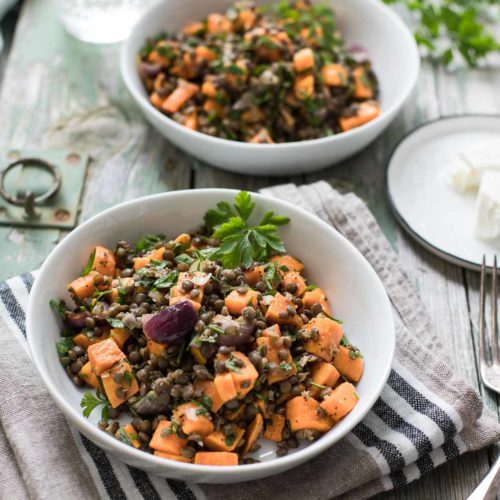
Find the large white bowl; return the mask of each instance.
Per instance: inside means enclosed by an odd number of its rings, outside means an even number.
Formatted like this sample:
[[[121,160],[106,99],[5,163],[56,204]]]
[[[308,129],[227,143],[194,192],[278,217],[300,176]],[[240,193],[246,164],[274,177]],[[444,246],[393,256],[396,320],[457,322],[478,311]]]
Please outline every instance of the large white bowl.
[[[335,9],[340,29],[348,43],[358,43],[367,49],[380,82],[382,114],[376,119],[360,127],[344,133],[320,139],[282,144],[252,144],[217,138],[188,129],[169,118],[151,105],[137,72],[135,58],[146,39],[162,31],[175,32],[188,22],[201,19],[212,11],[223,12],[234,0],[163,0],[148,11],[133,29],[129,38],[123,45],[121,56],[121,72],[126,85],[147,119],[160,133],[183,150],[205,162],[231,171],[256,175],[277,175],[307,172],[334,164],[364,148],[388,126],[409,96],[416,82],[420,64],[419,56],[414,38],[400,18],[379,0],[323,0]],[[278,0],[264,0],[257,3],[272,3]]]
[[[305,462],[334,444],[354,427],[367,413],[378,397],[388,377],[395,347],[395,335],[391,307],[384,289],[376,274],[361,254],[340,234],[314,216],[290,204],[254,193],[258,216],[269,210],[291,217],[291,223],[282,230],[282,237],[289,252],[304,261],[309,279],[324,288],[332,304],[335,315],[344,320],[345,331],[354,344],[361,349],[365,360],[365,373],[357,388],[360,398],[359,403],[348,416],[317,441],[282,458],[269,454],[262,463],[237,467],[220,467],[185,464],[160,458],[137,450],[119,441],[97,428],[99,410],[88,419],[83,417],[79,406],[84,390],[77,389],[66,374],[59,361],[54,342],[59,338],[60,324],[48,305],[51,298],[68,298],[65,285],[80,274],[82,267],[95,243],[113,248],[118,240],[125,239],[133,242],[143,234],[162,232],[172,237],[187,230],[196,230],[206,210],[221,200],[232,201],[237,191],[217,189],[202,190],[180,191],[141,198],[118,205],[95,216],[70,233],[52,252],[43,265],[32,289],[27,312],[27,338],[32,357],[41,377],[55,401],[70,423],[95,443],[126,463],[161,476],[199,482],[237,482],[260,478],[281,472]],[[268,445],[267,451],[275,449]]]

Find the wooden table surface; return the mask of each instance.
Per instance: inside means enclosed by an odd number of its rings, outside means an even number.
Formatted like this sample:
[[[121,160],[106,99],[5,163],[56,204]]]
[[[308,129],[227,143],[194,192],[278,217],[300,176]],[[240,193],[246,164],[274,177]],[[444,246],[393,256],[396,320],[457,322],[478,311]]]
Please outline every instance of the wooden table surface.
[[[481,385],[477,363],[478,275],[443,262],[417,245],[402,232],[389,210],[384,193],[384,169],[392,148],[404,133],[423,122],[445,115],[476,112],[500,113],[500,69],[448,72],[440,66],[424,63],[415,93],[390,128],[375,142],[360,154],[336,166],[314,173],[291,178],[251,177],[229,173],[201,164],[166,142],[145,121],[124,88],[119,71],[117,46],[95,46],[82,43],[64,34],[50,0],[26,0],[19,14],[10,14],[5,31],[14,33],[8,56],[0,58],[1,91],[0,96],[0,150],[11,148],[67,148],[87,152],[92,158],[82,199],[80,221],[114,204],[147,194],[187,188],[226,187],[252,190],[282,182],[304,183],[322,179],[341,189],[354,191],[368,203],[390,241],[398,252],[410,278],[417,286],[454,369],[480,391],[487,406],[498,414],[498,397]],[[401,490],[380,495],[386,498],[415,498],[457,499],[466,498],[486,473],[497,451],[493,448],[465,455]],[[64,234],[54,229],[22,229],[0,226],[0,280],[28,270],[36,269]]]

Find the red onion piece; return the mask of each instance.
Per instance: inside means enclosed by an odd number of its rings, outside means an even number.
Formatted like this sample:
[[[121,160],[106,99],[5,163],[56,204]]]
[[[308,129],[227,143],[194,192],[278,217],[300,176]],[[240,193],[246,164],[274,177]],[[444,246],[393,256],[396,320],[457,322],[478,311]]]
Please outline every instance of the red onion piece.
[[[198,319],[198,314],[189,300],[184,300],[166,308],[155,314],[143,324],[144,333],[153,341],[164,344],[180,340],[187,336],[192,330]]]
[[[358,63],[362,63],[368,61],[368,52],[366,48],[358,44],[352,44],[348,47],[347,51],[351,59]]]

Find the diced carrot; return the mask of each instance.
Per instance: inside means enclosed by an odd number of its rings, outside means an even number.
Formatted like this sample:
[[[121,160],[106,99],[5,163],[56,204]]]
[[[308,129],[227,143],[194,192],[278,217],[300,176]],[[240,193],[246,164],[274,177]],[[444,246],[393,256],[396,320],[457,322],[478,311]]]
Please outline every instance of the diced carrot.
[[[235,384],[232,376],[230,372],[224,372],[215,376],[214,381],[215,386],[220,399],[224,403],[237,397],[237,393]]]
[[[177,88],[166,98],[162,105],[162,110],[171,113],[175,113],[190,99],[199,91],[199,86],[197,85],[182,79],[179,79]]]
[[[249,123],[258,123],[262,122],[265,118],[265,114],[257,107],[253,106],[241,114],[241,118],[244,122]]]
[[[300,430],[311,430],[318,431],[323,433],[328,431],[333,425],[332,420],[328,417],[322,417],[318,415],[317,410],[320,405],[315,399],[311,398],[306,399],[304,396],[297,396],[286,403],[286,417],[290,425],[292,432],[296,432]]]
[[[182,233],[178,235],[174,240],[175,243],[183,245],[189,245],[191,241],[191,236],[187,233]]]
[[[245,31],[247,31],[251,29],[255,24],[256,20],[256,16],[255,12],[249,9],[244,9],[246,10],[241,10],[238,15],[238,20],[241,25]]]
[[[163,247],[157,248],[152,250],[149,255],[151,259],[151,260],[160,261],[164,260],[163,257],[163,253],[165,252],[166,248],[162,246]]]
[[[336,368],[331,364],[321,360],[313,364],[311,368],[311,378],[313,382],[322,386],[333,388],[339,379],[340,375]],[[320,393],[322,389],[319,387],[311,385],[310,390],[310,395],[316,398]]]
[[[129,334],[125,329],[121,328],[112,328],[110,331],[110,338],[113,339],[120,349],[124,348],[123,347],[123,346],[130,336],[130,332]]]
[[[334,421],[338,421],[350,412],[358,402],[359,398],[353,385],[348,382],[344,382],[334,389],[330,394],[325,397],[320,406]]]
[[[284,415],[274,413],[270,417],[270,421],[266,422],[266,426],[264,434],[264,438],[277,442],[282,441],[283,432],[285,425],[286,420]]]
[[[225,16],[217,13],[213,13],[208,16],[207,21],[207,29],[209,33],[226,33],[232,31],[232,24],[230,20]]]
[[[236,421],[243,417],[244,411],[245,413],[246,406],[245,404],[241,404],[234,410],[228,410],[230,411],[223,416],[229,421]]]
[[[272,144],[275,142],[272,138],[267,128],[262,128],[247,142],[258,144]]]
[[[348,381],[357,383],[361,378],[363,370],[363,359],[358,353],[354,354],[351,350],[341,345],[340,344],[338,351],[333,360],[333,364],[335,367]]]
[[[186,296],[181,296],[173,297],[171,296],[169,300],[169,305],[173,305],[176,303],[183,301],[188,300],[195,309],[197,311],[201,308],[201,304],[198,302],[189,298],[184,297]]]
[[[137,271],[145,267],[150,264],[151,259],[148,255],[143,257],[136,257],[132,260],[134,260],[134,270]]]
[[[303,100],[310,97],[314,96],[314,76],[307,74],[305,75],[296,75],[294,85],[294,92],[297,98]]]
[[[210,408],[212,412],[218,412],[224,403],[218,393],[215,383],[212,381],[205,381],[197,380],[194,384],[195,393],[200,392],[210,399],[211,403],[211,408]]]
[[[241,294],[236,290],[232,290],[230,294],[226,296],[225,300],[225,304],[230,314],[235,315],[241,315],[242,311],[246,306],[250,306],[256,308],[258,303],[257,299],[259,293],[251,289],[247,289],[245,293]]]
[[[270,262],[277,262],[280,268],[285,267],[289,271],[293,271],[301,273],[304,269],[304,264],[300,261],[289,255],[277,255],[270,258]]]
[[[322,306],[323,311],[330,315],[332,314],[331,309],[329,305],[328,300],[323,290],[319,287],[312,290],[305,292],[302,298],[303,303],[305,309],[311,309],[313,304],[318,303]]]
[[[107,331],[100,337],[93,337],[89,338],[85,333],[80,333],[73,337],[73,343],[87,350],[91,345],[96,344],[108,338],[110,333]]]
[[[312,319],[304,328],[309,331],[315,328],[319,331],[319,335],[316,340],[310,339],[304,343],[304,347],[307,352],[317,355],[326,361],[330,362],[337,350],[339,344],[343,336],[343,329],[341,324],[326,317],[319,316]]]
[[[231,357],[239,359],[244,365],[243,367],[239,367],[237,371],[231,371],[231,376],[232,375],[238,398],[242,398],[248,394],[252,390],[259,375],[255,368],[246,355],[238,351],[234,351],[231,355]]]
[[[138,441],[137,432],[135,428],[134,428],[132,424],[128,424],[123,427],[123,431],[125,432],[131,443],[134,448],[140,448],[141,444],[139,440]]]
[[[163,68],[167,68],[170,64],[170,59],[167,57],[159,54],[158,50],[154,50],[152,51],[151,51],[147,58],[149,63],[153,63],[160,64]]]
[[[346,67],[340,64],[326,64],[321,70],[321,77],[324,84],[330,86],[346,86],[348,82],[348,72]]]
[[[128,360],[124,359],[110,369],[109,372],[101,373],[101,379],[107,397],[112,407],[115,408],[122,404],[129,398],[139,392],[139,385]],[[116,377],[113,377],[118,373],[123,376],[121,383],[116,383]]]
[[[214,98],[218,95],[218,91],[214,83],[213,79],[206,79],[202,85],[202,86],[201,90],[204,95],[208,97]]]
[[[87,351],[89,360],[93,370],[96,375],[100,375],[105,371],[109,370],[112,366],[118,363],[127,357],[125,355],[117,345],[115,341],[111,339],[107,339],[89,346]]]
[[[290,352],[287,348],[284,347],[282,341],[274,346],[273,347],[271,338],[264,336],[256,339],[256,345],[260,348],[265,345],[266,347],[266,352],[265,357],[268,359],[269,363],[273,363],[277,366],[275,369],[268,371],[267,378],[269,385],[286,379],[296,374],[297,371]],[[288,355],[284,361],[279,354],[280,351],[287,351]]]
[[[189,36],[193,36],[198,35],[205,31],[205,27],[204,23],[200,22],[193,22],[184,26],[182,30],[183,34]]]
[[[374,92],[371,84],[368,78],[366,70],[362,67],[356,67],[352,72],[354,79],[354,92],[353,97],[360,99],[370,99],[374,97]]]
[[[262,414],[258,413],[247,428],[245,435],[245,443],[242,450],[242,454],[245,454],[251,451],[252,448],[259,438],[262,433],[264,427]]]
[[[270,415],[267,403],[264,399],[256,399],[255,403],[260,413],[261,415],[262,413],[263,418],[269,418]]]
[[[79,377],[83,379],[87,384],[95,388],[99,388],[99,383],[95,374],[92,370],[92,367],[89,361],[82,368],[79,373]]]
[[[279,342],[275,342],[272,344],[273,346],[278,345],[282,345],[282,338],[281,330],[278,324],[275,324],[269,327],[267,327],[264,331],[263,329],[262,336],[264,337],[268,337],[272,339],[280,339]]]
[[[316,26],[315,31],[314,29],[314,34],[311,34],[311,30],[307,27],[303,28],[300,32],[300,36],[306,40],[307,40],[310,45],[317,46],[318,44],[319,39],[320,39],[324,36],[323,30],[321,26]]]
[[[284,296],[278,292],[276,293],[271,302],[265,315],[266,320],[273,323],[288,325],[301,326],[303,323],[300,315],[296,314],[291,315],[288,310],[289,306],[294,310],[296,310],[296,306]]]
[[[212,113],[216,115],[217,116],[222,116],[224,113],[224,106],[220,103],[215,100],[216,99],[208,98],[210,99],[206,99],[203,105],[203,110],[208,114]]]
[[[231,452],[196,452],[194,463],[201,465],[224,466],[238,466],[238,454]]]
[[[113,288],[112,287],[111,292],[107,297],[109,303],[117,302],[115,301],[118,299],[120,294],[117,288]]]
[[[173,420],[179,423],[184,433],[188,435],[196,433],[203,437],[213,432],[214,428],[210,415],[206,409],[201,405],[191,402],[185,403],[176,407],[173,412]]]
[[[236,432],[230,435],[231,436],[227,436],[221,431],[215,431],[204,437],[203,442],[204,446],[209,449],[215,451],[223,451],[230,452],[236,449],[244,434],[245,434],[245,430],[237,427]]]
[[[149,444],[150,447],[155,450],[173,455],[180,455],[182,449],[188,445],[188,439],[181,438],[174,433],[170,433],[171,426],[171,422],[164,420],[160,420]]]
[[[147,339],[147,346],[150,354],[153,354],[157,356],[164,354],[166,349],[169,346],[166,344],[162,344],[154,341],[148,337],[146,337]]]
[[[292,284],[296,285],[297,288],[293,295],[300,297],[304,292],[306,288],[306,284],[304,279],[300,273],[293,271],[289,271],[284,274],[282,282],[282,285],[285,289],[287,285]]]
[[[183,119],[184,120],[183,125],[188,128],[192,130],[197,130],[198,128],[198,117],[197,110],[194,106],[191,111],[188,113],[184,114]]]
[[[209,62],[213,61],[217,58],[217,54],[206,46],[200,45],[202,46],[197,46],[195,49],[195,54],[197,62],[200,62],[204,60]]]
[[[294,70],[299,73],[312,69],[314,66],[314,54],[311,48],[304,48],[295,53],[293,58],[293,62]]]
[[[360,103],[357,112],[354,116],[342,117],[339,118],[339,122],[340,126],[343,131],[347,131],[365,124],[373,120],[379,116],[381,112],[379,105],[374,101],[366,101]]]
[[[103,275],[110,276],[114,276],[116,265],[114,254],[109,250],[101,246],[95,246],[95,256],[93,264],[92,269],[93,270]]]
[[[91,270],[86,276],[82,276],[76,279],[69,284],[67,288],[69,292],[75,296],[80,300],[91,297],[96,290],[94,283],[95,278],[100,274],[96,272]]]
[[[256,283],[262,280],[264,276],[265,266],[261,265],[262,266],[256,266],[253,268],[249,270],[245,271],[245,276],[250,287],[255,287]]]
[[[154,455],[163,458],[180,462],[188,463],[192,463],[192,459],[189,459],[181,455],[175,455],[158,451],[154,451]]]
[[[202,279],[206,277],[206,273],[198,271],[192,273],[188,272],[183,272],[179,273],[178,280],[176,285],[171,291],[171,297],[170,302],[172,305],[172,298],[181,297],[181,298],[190,300],[199,304],[199,306],[202,302],[204,294],[204,289],[205,285],[195,285],[195,287],[199,292],[199,294],[195,299],[188,295],[181,285],[186,281],[192,281],[193,278]]]
[[[178,57],[174,65],[170,70],[170,74],[179,77],[179,79],[189,80],[195,78],[196,74],[196,58],[194,54],[188,52],[184,52],[180,58]]]

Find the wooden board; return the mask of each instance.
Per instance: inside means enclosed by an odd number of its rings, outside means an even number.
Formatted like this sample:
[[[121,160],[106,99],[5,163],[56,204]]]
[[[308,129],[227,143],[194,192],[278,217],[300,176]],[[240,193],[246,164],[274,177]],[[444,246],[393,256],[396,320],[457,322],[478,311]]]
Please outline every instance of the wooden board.
[[[252,190],[282,182],[310,182],[323,178],[342,191],[354,191],[366,201],[392,244],[398,251],[407,274],[419,289],[441,343],[446,346],[448,360],[455,370],[480,391],[486,403],[493,411],[498,412],[498,398],[481,384],[476,359],[479,276],[441,261],[418,246],[401,231],[389,210],[384,196],[384,168],[393,147],[404,133],[421,123],[440,116],[468,112],[500,113],[500,70],[468,71],[464,70],[451,74],[439,66],[424,63],[415,94],[388,130],[366,150],[339,165],[312,174],[290,178],[258,178],[227,173],[191,159],[166,142],[146,124],[121,82],[118,69],[118,46],[97,47],[79,42],[64,33],[59,24],[50,0],[30,0],[24,4],[17,27],[0,94],[0,113],[4,125],[0,129],[0,148],[15,147],[77,148],[93,157],[84,193],[80,220],[84,220],[103,209],[121,201],[156,192],[193,187],[229,187]],[[432,474],[400,490],[383,494],[380,498],[430,498],[457,499],[466,498],[485,474],[497,450],[493,448],[462,457],[440,468]],[[24,230],[5,228],[0,230],[1,279],[38,266],[64,234],[53,230]]]

